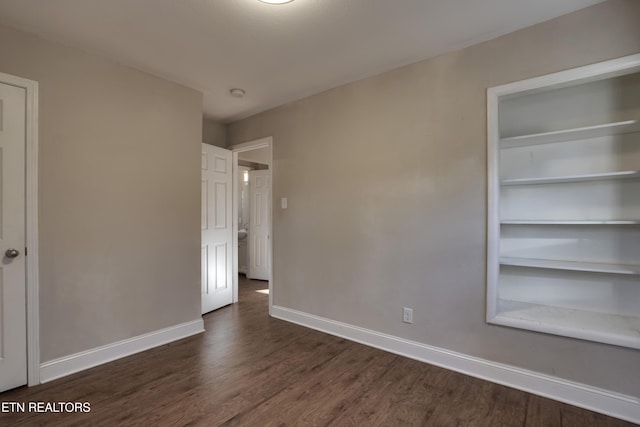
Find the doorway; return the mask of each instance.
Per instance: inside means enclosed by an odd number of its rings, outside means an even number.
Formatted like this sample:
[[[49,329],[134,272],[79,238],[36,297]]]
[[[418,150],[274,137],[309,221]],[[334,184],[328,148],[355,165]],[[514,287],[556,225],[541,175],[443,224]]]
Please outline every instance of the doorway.
[[[233,192],[233,244],[235,249],[233,260],[234,302],[238,302],[238,288],[241,282],[246,284],[246,279],[252,280],[263,280],[267,286],[260,291],[264,293],[268,292],[270,313],[273,300],[272,281],[272,253],[273,249],[272,238],[272,176],[273,172],[272,149],[272,138],[268,137],[229,147],[233,154],[234,185]],[[238,274],[244,274],[241,279]]]

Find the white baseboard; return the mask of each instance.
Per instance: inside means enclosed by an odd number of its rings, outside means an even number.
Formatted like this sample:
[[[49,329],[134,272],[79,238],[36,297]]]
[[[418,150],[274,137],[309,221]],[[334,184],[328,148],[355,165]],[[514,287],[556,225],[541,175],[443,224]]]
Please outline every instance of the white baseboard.
[[[385,334],[287,308],[273,305],[270,313],[273,317],[294,323],[376,348],[496,383],[542,396],[635,423],[640,423],[640,398],[621,394],[543,374],[467,355]]]
[[[196,320],[180,324],[99,347],[49,361],[40,365],[40,376],[41,384],[93,367],[165,344],[197,334],[205,331],[202,318]]]

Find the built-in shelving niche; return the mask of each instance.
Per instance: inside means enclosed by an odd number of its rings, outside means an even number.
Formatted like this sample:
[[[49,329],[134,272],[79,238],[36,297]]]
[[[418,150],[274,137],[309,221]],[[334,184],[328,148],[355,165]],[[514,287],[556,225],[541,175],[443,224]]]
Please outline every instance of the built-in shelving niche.
[[[487,321],[491,323],[640,349],[640,54],[488,89],[488,222]]]

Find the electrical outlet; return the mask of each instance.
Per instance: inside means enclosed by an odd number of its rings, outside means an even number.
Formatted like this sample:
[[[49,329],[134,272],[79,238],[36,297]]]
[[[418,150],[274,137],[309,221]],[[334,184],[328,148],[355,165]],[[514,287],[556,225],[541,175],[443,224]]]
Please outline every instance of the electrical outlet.
[[[413,324],[413,310],[410,308],[404,307],[403,310],[403,322],[411,324],[412,322]]]

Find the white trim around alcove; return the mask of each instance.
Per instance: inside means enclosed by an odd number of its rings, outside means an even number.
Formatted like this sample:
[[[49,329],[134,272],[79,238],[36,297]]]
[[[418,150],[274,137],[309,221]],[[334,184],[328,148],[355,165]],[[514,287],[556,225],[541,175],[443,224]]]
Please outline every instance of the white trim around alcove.
[[[524,391],[635,423],[640,423],[640,397],[629,396],[512,366],[491,361],[409,340],[325,318],[284,307],[275,305],[270,313],[273,317],[406,357],[448,369],[478,378]]]

